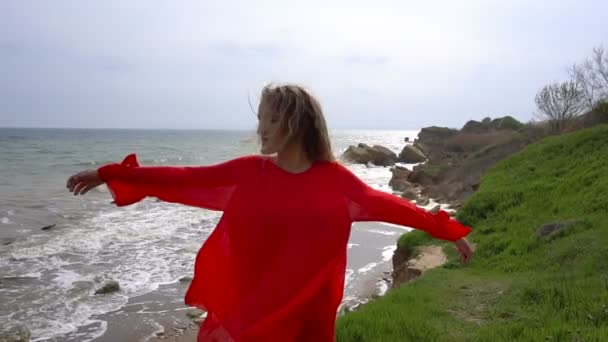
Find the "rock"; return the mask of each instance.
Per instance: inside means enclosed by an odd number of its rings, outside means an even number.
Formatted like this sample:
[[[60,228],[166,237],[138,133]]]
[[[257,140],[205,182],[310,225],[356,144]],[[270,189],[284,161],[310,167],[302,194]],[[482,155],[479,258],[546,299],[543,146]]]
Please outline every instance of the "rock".
[[[0,332],[0,342],[29,342],[31,337],[31,332],[27,327],[23,326],[16,326],[11,328],[4,332]]]
[[[342,157],[346,160],[356,163],[365,164],[371,163],[378,166],[389,166],[394,164],[397,160],[397,155],[389,149],[385,147],[377,145],[371,146],[364,144],[360,144],[357,146],[350,146],[344,153]]]
[[[407,179],[411,173],[411,171],[404,167],[398,166],[394,166],[396,167],[391,168],[392,176],[389,182],[389,186],[391,186],[394,190],[399,191],[405,191],[414,187],[414,185],[410,183]]]
[[[202,316],[207,312],[198,308],[196,308],[191,310],[186,313],[187,316],[192,319],[197,318]]]
[[[549,238],[556,235],[560,232],[565,230],[568,227],[577,222],[578,221],[572,220],[567,221],[550,223],[544,225],[537,230],[538,237],[543,238]]]
[[[443,141],[448,138],[458,133],[458,130],[452,129],[445,127],[432,126],[430,127],[426,127],[422,129],[418,135],[418,140],[422,141],[427,140],[425,141],[438,142]]]
[[[0,245],[9,245],[16,241],[16,239],[14,238],[3,238],[1,239],[0,240]]]
[[[404,142],[407,142],[405,143],[410,142],[410,138],[409,137],[405,137],[404,140]]]
[[[393,254],[392,259],[392,264],[393,270],[397,269],[403,266],[403,264],[406,264],[413,255],[413,251],[411,248],[397,245],[397,248]]]
[[[418,277],[422,274],[421,270],[415,268],[407,267],[407,264],[405,264],[399,268],[394,270],[393,275],[393,280],[392,287],[394,288],[398,287],[402,284],[406,283]]]
[[[398,159],[400,162],[407,163],[419,163],[423,162],[427,159],[424,153],[421,151],[416,147],[412,145],[406,145],[401,152]]]
[[[197,317],[192,320],[197,326],[201,326],[204,321],[205,321],[205,317]]]
[[[484,120],[484,122],[479,122],[474,120],[470,120],[465,124],[461,130],[462,132],[469,133],[478,133],[488,131],[490,128],[490,124],[489,126],[490,121]]]
[[[403,198],[412,201],[416,200],[418,196],[416,192],[410,189],[403,192],[401,196]]]
[[[119,282],[112,280],[110,281],[109,281],[100,288],[99,289],[95,291],[95,295],[100,294],[106,294],[116,292],[120,290]]]
[[[522,129],[525,125],[517,120],[510,116],[506,116],[501,118],[497,118],[493,120],[489,118],[484,118],[483,122],[480,122],[473,120],[468,121],[463,127],[461,131],[463,133],[485,133],[493,131],[504,130],[517,130]]]
[[[430,202],[429,198],[425,196],[421,196],[416,200],[416,204],[420,206],[425,206],[429,204]]]
[[[413,171],[411,171],[405,167],[401,166],[395,166],[391,168],[390,169],[390,170],[392,174],[392,179],[403,179],[407,180],[407,179],[412,172]]]
[[[434,214],[438,213],[441,209],[440,205],[436,205],[436,206],[432,208],[429,212],[433,213]]]
[[[415,185],[411,183],[406,180],[393,180],[389,181],[389,186],[390,186],[396,191],[403,192],[408,190],[412,190],[416,188],[416,185]]]
[[[184,276],[179,279],[180,284],[181,283],[188,283],[192,281],[192,277],[190,276]]]
[[[48,225],[41,228],[41,230],[48,230],[55,227],[57,225],[55,224],[50,224],[52,225]]]
[[[427,127],[422,129],[419,134],[413,145],[424,154],[429,161],[436,160],[441,160],[447,157],[448,153],[446,151],[446,144],[450,138],[458,134],[458,130],[442,127]]]
[[[410,182],[424,186],[432,185],[436,183],[436,177],[438,175],[433,173],[435,172],[439,173],[441,171],[437,168],[431,168],[425,165],[416,165],[408,178]]]

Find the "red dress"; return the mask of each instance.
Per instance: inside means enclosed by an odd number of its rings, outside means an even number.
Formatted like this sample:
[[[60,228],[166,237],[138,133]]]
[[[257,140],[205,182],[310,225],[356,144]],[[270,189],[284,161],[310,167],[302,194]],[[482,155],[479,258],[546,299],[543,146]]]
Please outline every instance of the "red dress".
[[[100,177],[107,183],[117,206],[123,206],[138,202],[148,195],[168,202],[179,203],[224,212],[216,228],[202,246],[196,258],[194,276],[185,298],[186,304],[208,310],[208,315],[199,332],[198,341],[334,341],[335,314],[343,296],[347,249],[351,225],[355,221],[382,221],[424,230],[436,238],[455,241],[467,235],[470,229],[449,218],[446,212],[431,214],[396,196],[373,189],[337,162],[315,162],[305,173],[293,174],[281,169],[271,159],[260,156],[242,157],[212,166],[178,167],[140,167],[134,154],[126,157],[122,164],[108,164],[99,169]]]

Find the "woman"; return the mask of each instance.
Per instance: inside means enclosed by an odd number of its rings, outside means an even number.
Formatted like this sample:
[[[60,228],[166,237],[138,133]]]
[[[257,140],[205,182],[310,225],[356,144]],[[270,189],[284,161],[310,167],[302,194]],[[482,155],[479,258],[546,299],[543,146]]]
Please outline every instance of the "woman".
[[[108,164],[96,170],[81,171],[68,179],[67,186],[76,196],[106,182],[117,206],[130,205],[150,195],[163,200],[224,212],[217,226],[201,248],[196,258],[194,276],[185,298],[186,304],[207,310],[207,317],[199,330],[198,341],[334,341],[335,314],[343,296],[347,248],[351,225],[354,221],[382,221],[420,229],[437,238],[454,241],[464,262],[468,261],[473,252],[465,238],[470,229],[449,218],[446,212],[431,214],[396,196],[372,189],[334,159],[324,117],[319,102],[301,87],[292,85],[264,87],[258,113],[262,156],[245,156],[213,166],[181,167],[141,167],[132,153],[120,164]]]

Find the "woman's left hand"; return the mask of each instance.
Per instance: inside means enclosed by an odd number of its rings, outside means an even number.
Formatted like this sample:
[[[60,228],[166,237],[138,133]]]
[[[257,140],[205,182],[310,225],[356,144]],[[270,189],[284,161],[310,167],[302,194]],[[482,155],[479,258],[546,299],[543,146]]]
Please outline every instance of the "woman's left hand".
[[[461,239],[454,242],[454,243],[458,250],[460,257],[461,261],[463,264],[467,264],[470,260],[473,254],[473,249],[469,242],[464,238]]]

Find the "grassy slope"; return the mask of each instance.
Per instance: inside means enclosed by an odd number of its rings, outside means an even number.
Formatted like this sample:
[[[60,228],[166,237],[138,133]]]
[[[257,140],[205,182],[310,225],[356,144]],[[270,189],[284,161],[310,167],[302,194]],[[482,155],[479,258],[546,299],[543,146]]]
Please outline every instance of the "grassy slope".
[[[454,247],[447,246],[451,261],[443,267],[430,271],[417,280],[339,319],[337,325],[337,341],[608,341],[608,126],[604,125],[572,134],[546,139],[499,163],[486,174],[479,190],[465,205],[458,215],[460,221],[474,228],[468,239],[477,244],[477,253],[469,266],[463,268],[458,264]],[[545,223],[572,219],[578,221],[559,235],[547,240],[538,238],[536,230]],[[398,243],[413,245],[446,243],[427,238],[425,233],[417,231],[403,236]]]

